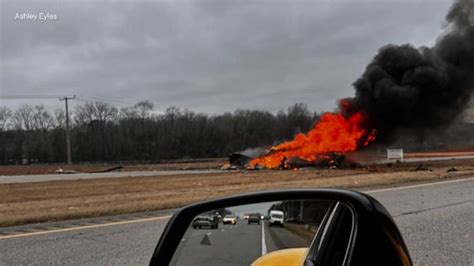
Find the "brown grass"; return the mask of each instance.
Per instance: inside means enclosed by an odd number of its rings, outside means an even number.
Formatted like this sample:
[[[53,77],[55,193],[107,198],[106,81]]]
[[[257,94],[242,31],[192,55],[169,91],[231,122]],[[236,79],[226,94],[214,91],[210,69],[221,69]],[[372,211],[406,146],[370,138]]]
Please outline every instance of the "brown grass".
[[[382,186],[387,186],[400,183],[429,181],[437,179],[458,178],[474,174],[473,160],[441,162],[431,166],[434,171],[411,171],[415,165],[409,164],[350,170],[316,170],[294,171],[259,171],[225,172],[213,174],[200,174],[173,176],[143,177],[44,182],[34,183],[0,184],[0,226],[8,226],[29,223],[106,215],[173,208],[182,206],[193,202],[241,192],[286,188],[323,187],[356,188]],[[447,172],[448,169],[454,165],[458,167],[459,171]]]

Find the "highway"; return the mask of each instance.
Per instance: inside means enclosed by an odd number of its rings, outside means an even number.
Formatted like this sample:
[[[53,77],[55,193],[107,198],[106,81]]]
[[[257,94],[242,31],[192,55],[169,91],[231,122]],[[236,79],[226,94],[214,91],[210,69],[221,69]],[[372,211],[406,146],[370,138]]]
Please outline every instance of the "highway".
[[[46,265],[71,264],[78,265],[144,265],[148,263],[155,246],[167,221],[167,216],[155,218],[146,218],[135,220],[97,224],[91,223],[85,227],[77,227],[78,221],[68,221],[48,224],[50,231],[38,231],[38,225],[31,225],[13,228],[0,229],[0,260],[0,265],[16,265],[23,264]],[[413,259],[416,265],[474,265],[474,259],[474,199],[474,178],[469,179],[445,181],[438,183],[374,190],[368,192],[383,203],[394,217],[405,239]],[[195,266],[207,256],[205,249],[211,247],[220,251],[223,255],[219,257],[221,265],[246,258],[248,262],[262,254],[264,244],[267,253],[274,250],[279,242],[290,243],[295,246],[305,245],[304,241],[283,228],[268,228],[265,224],[257,225],[250,225],[240,222],[236,226],[222,225],[216,230],[194,230],[185,236],[184,242],[188,244],[180,251],[185,263],[190,262]],[[275,232],[281,241],[276,241],[270,230],[280,230]],[[24,232],[20,234],[1,234],[14,230]],[[53,229],[58,224],[71,224],[60,229]],[[237,237],[229,238],[229,234]]]
[[[27,175],[0,175],[0,184],[22,183],[54,181],[77,180],[86,179],[109,178],[134,177],[160,176],[171,175],[203,174],[214,173],[222,173],[224,170],[212,169],[205,170],[166,170],[144,171],[122,171],[114,172],[92,173],[83,173],[79,172],[77,173],[49,174]],[[404,159],[404,162],[425,162],[458,159],[474,159],[474,155],[468,155],[464,156],[448,156],[417,158],[408,158]],[[384,164],[392,162],[394,161],[383,159],[375,162],[377,164]]]
[[[259,225],[255,224],[247,224],[246,220],[241,221],[236,225],[221,225],[217,230],[207,229],[190,229],[183,240],[179,250],[179,259],[175,262],[180,265],[249,265],[263,254],[284,248],[297,247],[306,247],[310,245],[310,241],[307,241],[283,227],[269,227],[267,222],[263,222]]]
[[[93,173],[85,173],[61,174],[51,174],[29,175],[18,175],[0,176],[0,184],[19,183],[44,182],[49,181],[79,180],[84,179],[110,178],[131,177],[161,176],[170,175],[197,174],[201,174],[216,173],[223,172],[220,170],[156,170],[154,171],[131,171],[115,172]]]

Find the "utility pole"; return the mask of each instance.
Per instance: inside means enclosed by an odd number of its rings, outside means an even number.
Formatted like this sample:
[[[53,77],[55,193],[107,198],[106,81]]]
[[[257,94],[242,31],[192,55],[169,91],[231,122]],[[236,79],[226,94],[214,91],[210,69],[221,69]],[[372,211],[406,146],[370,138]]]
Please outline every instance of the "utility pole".
[[[69,131],[69,119],[68,104],[68,100],[71,100],[76,98],[75,94],[71,97],[66,97],[68,96],[58,99],[61,101],[65,101],[66,119],[66,140],[67,158],[67,162],[68,164],[72,164],[71,153],[70,136]]]

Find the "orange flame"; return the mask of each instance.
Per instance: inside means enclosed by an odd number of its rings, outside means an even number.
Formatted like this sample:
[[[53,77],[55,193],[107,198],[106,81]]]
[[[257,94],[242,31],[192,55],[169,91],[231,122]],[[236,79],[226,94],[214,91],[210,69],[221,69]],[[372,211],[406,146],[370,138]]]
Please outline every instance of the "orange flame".
[[[347,118],[340,113],[326,113],[322,115],[319,122],[306,134],[299,134],[291,141],[285,142],[273,147],[267,155],[250,161],[250,166],[254,167],[258,165],[274,169],[280,167],[285,160],[292,157],[296,157],[310,161],[315,161],[320,154],[330,152],[348,152],[355,151],[361,144],[366,146],[375,140],[375,130],[369,132],[362,126],[368,121],[362,112],[355,112]],[[345,109],[347,101],[341,101],[341,108]]]

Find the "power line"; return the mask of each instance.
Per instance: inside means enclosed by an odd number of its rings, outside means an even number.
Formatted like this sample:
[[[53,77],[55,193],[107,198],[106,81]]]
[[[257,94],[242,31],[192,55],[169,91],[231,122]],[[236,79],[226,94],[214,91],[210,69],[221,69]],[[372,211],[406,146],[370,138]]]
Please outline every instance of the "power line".
[[[62,97],[63,96],[55,95],[57,96],[49,95],[0,95],[0,98],[5,99],[58,99]]]
[[[93,100],[103,102],[119,104],[129,105],[133,105],[132,103],[124,102],[113,100],[111,100],[99,97],[91,96],[76,95],[77,97],[77,98],[85,100]]]
[[[88,100],[96,100],[102,102],[114,103],[123,104],[134,105],[131,103],[118,101],[112,100],[107,99],[99,97],[91,96],[75,95],[79,98],[82,98]]]
[[[65,97],[61,95],[0,95],[0,99],[14,100],[23,99],[61,99]],[[98,101],[100,102],[116,104],[127,105],[133,106],[134,104],[132,103],[113,100],[94,96],[76,95],[75,94],[76,100],[84,102],[94,101]]]

